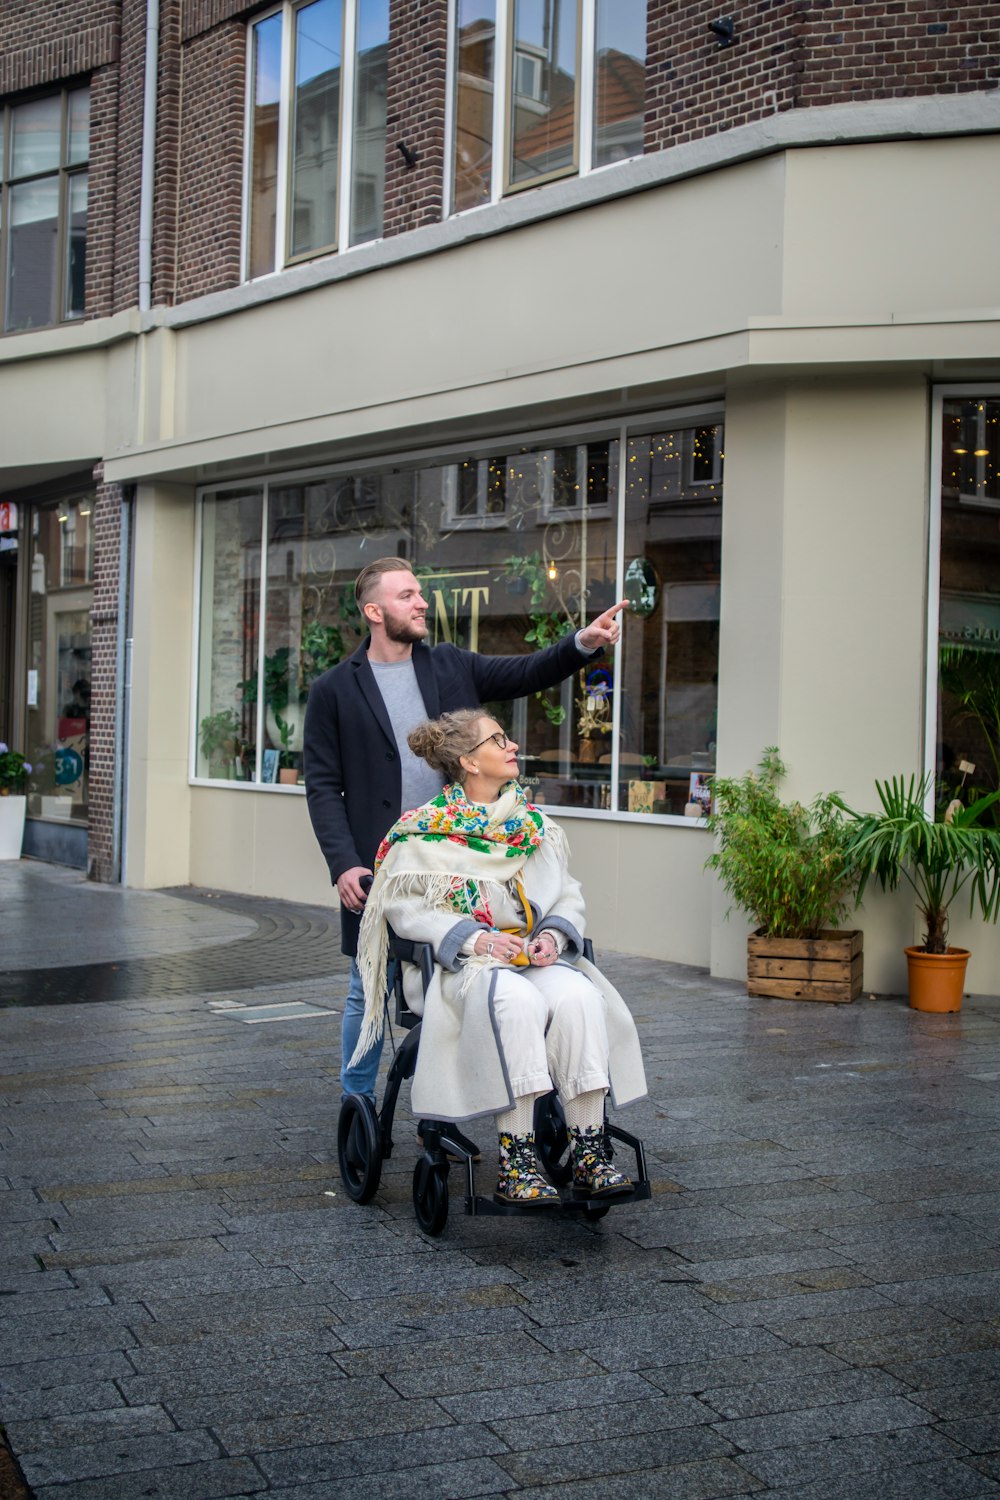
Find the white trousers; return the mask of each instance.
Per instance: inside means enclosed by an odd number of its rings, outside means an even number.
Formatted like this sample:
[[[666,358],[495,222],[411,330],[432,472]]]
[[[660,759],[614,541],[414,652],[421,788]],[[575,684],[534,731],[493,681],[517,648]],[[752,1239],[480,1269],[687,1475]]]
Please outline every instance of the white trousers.
[[[514,968],[495,971],[494,1009],[511,1087],[515,1099],[525,1095],[544,1093],[555,1088],[563,1102],[594,1090],[607,1090],[609,1083],[609,1052],[603,996],[587,977],[568,965],[557,964],[547,967]]]

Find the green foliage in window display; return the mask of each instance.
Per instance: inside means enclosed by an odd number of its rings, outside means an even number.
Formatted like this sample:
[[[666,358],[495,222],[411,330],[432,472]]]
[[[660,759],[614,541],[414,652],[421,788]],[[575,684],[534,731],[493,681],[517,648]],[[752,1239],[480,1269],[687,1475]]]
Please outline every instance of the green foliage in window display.
[[[263,665],[264,695],[265,702],[275,709],[279,710],[287,706],[289,695],[289,667],[290,647],[284,646],[272,654],[264,657]],[[258,700],[258,677],[255,673],[253,676],[240,682],[238,688],[242,695],[242,702],[247,705],[255,705]]]
[[[343,633],[340,627],[313,620],[303,628],[300,646],[300,693],[305,696],[314,680],[341,661],[346,653]]]
[[[234,709],[224,709],[214,714],[205,716],[200,723],[200,738],[202,754],[211,762],[218,759],[221,753],[232,758],[236,752],[236,743],[240,727]]]
[[[776,787],[786,771],[776,746],[765,749],[758,770],[737,778],[713,778],[713,809],[705,821],[720,843],[705,865],[716,872],[733,902],[768,937],[809,938],[828,928],[837,928],[846,916],[855,879],[847,857],[849,834],[842,805],[834,793],[820,796],[807,807],[798,802],[783,803]]]
[[[274,718],[278,731],[280,743],[279,768],[288,769],[297,764],[298,757],[293,755],[291,751],[291,742],[295,732],[295,726],[283,718],[275,707],[274,712]]]
[[[529,627],[524,634],[524,641],[535,649],[543,649],[557,643],[566,632],[567,625],[572,623],[568,613],[557,613],[544,608],[549,591],[550,581],[541,554],[536,552],[523,556],[513,555],[503,559],[503,578],[509,589],[512,582],[522,582],[529,591],[528,619]],[[557,728],[565,721],[566,711],[562,704],[555,702],[551,694],[556,690],[548,689],[535,694],[549,723]]]
[[[939,661],[941,689],[951,696],[958,710],[958,722],[969,726],[978,739],[979,746],[987,751],[988,766],[979,768],[981,775],[967,782],[967,776],[952,765],[942,772],[938,787],[938,805],[941,810],[961,792],[983,796],[986,792],[1000,789],[1000,654],[967,647],[960,644],[945,643],[941,646]],[[1000,808],[994,803],[986,819],[987,824],[1000,825]],[[983,770],[988,780],[981,779]]]
[[[925,929],[922,947],[930,954],[945,954],[948,950],[949,907],[967,885],[970,892],[970,913],[995,923],[1000,915],[1000,828],[983,826],[984,817],[994,811],[1000,798],[1000,790],[970,801],[968,807],[954,799],[939,822],[928,816],[926,809],[932,783],[929,775],[919,779],[911,774],[908,782],[901,777],[875,784],[882,811],[857,814],[837,798],[836,805],[852,819],[846,853],[849,867],[857,880],[859,903],[871,879],[884,890],[894,891],[902,880],[912,888]]]
[[[32,770],[32,766],[19,752],[10,750],[5,742],[0,742],[0,796],[19,795],[24,793],[26,781]]]

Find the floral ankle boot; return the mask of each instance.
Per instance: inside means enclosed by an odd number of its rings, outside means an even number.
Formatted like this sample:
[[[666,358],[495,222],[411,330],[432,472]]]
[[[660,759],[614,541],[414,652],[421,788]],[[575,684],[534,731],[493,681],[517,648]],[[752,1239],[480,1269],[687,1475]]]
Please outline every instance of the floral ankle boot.
[[[605,1133],[602,1125],[585,1128],[571,1127],[569,1132],[572,1146],[573,1188],[579,1192],[586,1192],[593,1196],[604,1195],[610,1196],[630,1191],[632,1187],[631,1180],[615,1168],[607,1156]]]
[[[560,1199],[557,1190],[542,1177],[537,1168],[534,1133],[516,1136],[502,1131],[499,1135],[499,1166],[497,1190],[495,1196],[499,1201],[527,1206],[544,1206],[559,1205]]]

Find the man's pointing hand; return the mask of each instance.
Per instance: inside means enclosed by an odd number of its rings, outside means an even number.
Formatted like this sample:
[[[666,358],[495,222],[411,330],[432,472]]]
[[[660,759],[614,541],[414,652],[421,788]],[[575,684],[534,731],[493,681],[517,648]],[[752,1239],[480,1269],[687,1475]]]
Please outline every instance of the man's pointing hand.
[[[607,610],[578,633],[579,643],[584,650],[592,651],[614,645],[620,637],[621,627],[616,617],[623,609],[628,607],[628,600],[622,600]]]

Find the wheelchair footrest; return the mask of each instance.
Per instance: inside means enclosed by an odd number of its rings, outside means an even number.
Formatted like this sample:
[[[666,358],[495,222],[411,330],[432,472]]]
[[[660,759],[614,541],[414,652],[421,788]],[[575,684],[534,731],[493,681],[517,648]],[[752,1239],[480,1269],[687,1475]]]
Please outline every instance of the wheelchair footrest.
[[[464,1200],[466,1214],[473,1216],[523,1216],[543,1219],[556,1212],[603,1216],[610,1209],[638,1201],[648,1200],[652,1195],[649,1181],[638,1181],[626,1192],[604,1196],[571,1192],[562,1196],[558,1206],[541,1206],[536,1203],[519,1204],[499,1202],[496,1198],[467,1193]]]
[[[555,1207],[540,1206],[536,1203],[503,1203],[492,1197],[465,1194],[465,1212],[473,1216],[525,1216],[543,1219],[558,1211]]]

